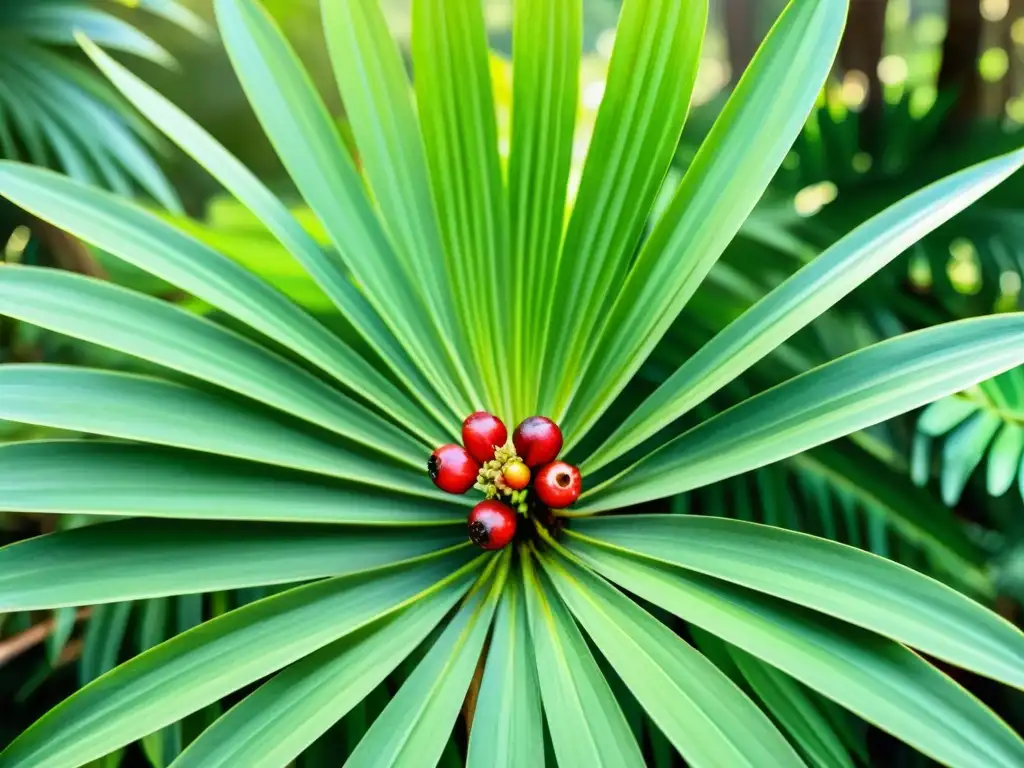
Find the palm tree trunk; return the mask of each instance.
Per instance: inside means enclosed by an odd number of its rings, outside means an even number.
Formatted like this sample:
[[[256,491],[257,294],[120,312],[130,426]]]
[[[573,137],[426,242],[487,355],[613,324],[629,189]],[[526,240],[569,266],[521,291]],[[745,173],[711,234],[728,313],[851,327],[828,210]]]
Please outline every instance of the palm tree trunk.
[[[882,57],[885,32],[885,19],[888,0],[854,0],[851,4],[847,24],[839,51],[839,62],[844,71],[856,70],[864,73],[868,83],[867,101],[861,114],[861,147],[867,151],[877,154],[880,150],[883,101],[881,86],[878,74],[878,63]]]
[[[731,73],[729,83],[736,84],[750,62],[758,44],[755,28],[755,0],[724,0],[724,15]]]
[[[977,115],[980,104],[981,86],[977,65],[980,51],[982,23],[980,4],[974,1],[949,0],[948,28],[942,51],[942,62],[938,78],[939,91],[957,89],[957,98],[944,127],[946,131],[959,131]]]

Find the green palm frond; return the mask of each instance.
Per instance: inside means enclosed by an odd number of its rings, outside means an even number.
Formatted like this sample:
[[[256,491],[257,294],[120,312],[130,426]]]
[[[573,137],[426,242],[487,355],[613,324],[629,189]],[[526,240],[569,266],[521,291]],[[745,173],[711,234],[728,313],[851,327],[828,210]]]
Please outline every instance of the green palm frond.
[[[851,442],[839,442],[803,453],[787,461],[698,490],[692,500],[685,497],[676,503],[679,511],[723,516],[781,527],[849,544],[926,572],[968,593],[991,597],[993,592],[982,550],[964,538],[963,528],[954,515],[929,493],[915,487],[905,473],[895,469]]]
[[[1016,368],[977,384],[975,388],[937,401],[924,410],[917,424],[912,461],[915,482],[923,486],[930,480],[933,455],[937,455],[942,498],[949,507],[957,504],[970,478],[984,464],[985,489],[991,496],[1003,496],[1015,485],[1024,499],[1024,368]],[[932,448],[934,439],[942,439],[941,451]]]
[[[181,209],[176,194],[150,153],[162,145],[157,133],[134,114],[128,104],[90,69],[66,54],[76,46],[75,34],[83,34],[108,49],[172,67],[176,62],[157,42],[113,12],[113,4],[86,0],[40,0],[28,3],[17,0],[0,0],[0,157],[26,160],[34,164],[60,169],[74,177],[129,195],[138,188],[170,210]],[[196,35],[209,36],[208,27],[186,7],[172,0],[148,0],[123,3],[162,17]]]
[[[652,214],[686,119],[707,12],[704,0],[627,0],[579,192],[566,210],[581,13],[574,0],[517,2],[512,156],[501,162],[483,21],[477,0],[413,0],[412,86],[375,0],[322,3],[326,38],[360,158],[357,164],[291,46],[256,0],[216,0],[217,20],[233,66],[268,137],[320,227],[313,231],[194,121],[88,40],[82,45],[125,98],[212,174],[302,266],[325,297],[316,318],[204,233],[84,182],[14,162],[0,163],[0,195],[212,308],[195,313],[129,289],[33,267],[0,268],[3,314],[146,361],[144,373],[34,363],[0,366],[0,419],[82,432],[90,437],[0,445],[0,498],[11,511],[118,518],[39,537],[0,550],[0,611],[46,611],[90,604],[100,612],[89,628],[89,678],[119,660],[120,639],[137,621],[140,653],[92,680],[5,746],[0,767],[83,765],[141,741],[144,753],[178,765],[288,765],[312,749],[351,766],[462,765],[534,767],[671,764],[673,749],[692,766],[851,765],[864,750],[860,723],[874,724],[934,760],[962,768],[1021,765],[1024,740],[928,658],[1024,689],[1024,634],[980,603],[922,573],[861,549],[767,524],[669,512],[671,498],[786,460],[803,476],[837,471],[821,446],[1024,364],[1024,314],[1007,314],[924,328],[817,365],[704,420],[701,408],[814,321],[901,252],[1017,171],[1024,154],[1003,155],[940,180],[870,219],[746,310],[741,306],[701,350],[651,383],[645,366],[748,218],[816,104],[846,20],[845,0],[791,0],[667,203]],[[557,418],[585,474],[581,503],[562,511],[528,507],[513,545],[485,553],[466,542],[467,499],[442,495],[422,470],[428,454],[479,407],[513,423],[538,412]],[[199,625],[166,630],[182,596],[265,588],[253,601],[222,598]],[[905,513],[905,528],[941,550],[947,523]],[[965,581],[985,600],[992,589],[980,567]],[[874,512],[907,502],[852,494]]]
[[[798,454],[787,460],[695,489],[672,498],[672,512],[731,517],[800,531],[847,543],[916,567],[972,593],[991,596],[992,584],[986,572],[985,551],[965,538],[962,524],[931,492],[914,486],[904,452],[905,436],[887,423]],[[668,430],[668,439],[744,400],[753,393],[814,368],[818,360],[831,353],[843,354],[863,343],[876,343],[880,336],[857,322],[857,315],[847,311],[821,316],[808,328],[815,333],[777,347],[772,353]],[[737,283],[722,279],[721,270],[709,277],[716,289],[694,299],[694,315],[671,329],[668,344],[663,344],[641,373],[648,387],[661,385],[673,370],[698,353],[703,335],[717,331],[750,306],[751,299]],[[625,460],[663,442],[656,439],[627,454]]]
[[[821,244],[827,244],[904,196],[950,172],[1017,148],[1021,142],[1016,128],[998,121],[979,121],[950,136],[939,131],[956,94],[945,91],[926,110],[914,105],[930,90],[908,88],[898,101],[885,103],[879,133],[884,142],[872,156],[860,150],[859,134],[863,116],[845,106],[837,88],[828,88],[772,187],[776,198],[789,203],[794,194],[799,208],[802,194],[818,203],[805,203],[799,216],[787,205],[789,217],[773,216],[789,235],[804,235]],[[887,291],[907,302],[907,289],[936,301],[955,317],[1020,308],[1024,261],[1019,247],[1022,223],[1014,201],[1020,197],[1020,180],[1014,180],[999,192],[958,215],[915,244],[873,285],[876,292]]]

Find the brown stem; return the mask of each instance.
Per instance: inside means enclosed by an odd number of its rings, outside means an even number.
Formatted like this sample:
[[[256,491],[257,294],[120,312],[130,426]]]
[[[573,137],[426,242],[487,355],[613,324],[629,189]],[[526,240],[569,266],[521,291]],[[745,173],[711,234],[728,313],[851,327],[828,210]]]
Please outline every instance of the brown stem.
[[[850,7],[847,24],[839,50],[839,62],[844,71],[856,70],[864,73],[868,82],[868,93],[861,120],[863,149],[873,152],[880,151],[880,126],[883,110],[883,102],[881,84],[878,74],[878,64],[882,57],[885,32],[885,19],[888,0],[854,0]]]
[[[957,99],[945,125],[946,130],[957,131],[977,115],[980,104],[981,86],[977,65],[981,44],[982,19],[979,2],[956,0],[949,3],[948,28],[942,51],[942,61],[938,79],[939,91],[957,89]]]
[[[751,0],[725,0],[724,13],[732,84],[737,82],[751,61],[758,44],[755,28],[754,5]]]
[[[16,635],[0,641],[0,667],[42,642],[54,631],[56,623],[54,618],[50,618],[36,624]],[[91,614],[92,608],[86,607],[78,610],[76,614],[76,622],[84,620]]]
[[[69,271],[106,280],[108,275],[82,242],[73,236],[34,216],[29,223],[29,228],[52,256],[56,267]]]
[[[69,641],[62,651],[54,667],[59,667],[75,661],[80,657],[84,644],[81,638],[76,638]]]
[[[487,652],[489,643],[487,643],[481,653],[479,660],[464,701],[463,710],[467,734],[471,732],[474,717],[480,690]]]

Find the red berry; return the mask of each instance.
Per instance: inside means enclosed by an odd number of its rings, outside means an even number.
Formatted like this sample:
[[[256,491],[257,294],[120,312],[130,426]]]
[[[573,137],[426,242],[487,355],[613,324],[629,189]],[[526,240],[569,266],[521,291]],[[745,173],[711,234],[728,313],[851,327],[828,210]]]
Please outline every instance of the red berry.
[[[579,471],[576,467],[564,462],[559,461],[548,464],[537,473],[534,486],[537,496],[542,503],[553,509],[560,509],[568,507],[577,500],[581,492],[581,476]]]
[[[472,457],[482,464],[493,459],[495,455],[495,449],[504,445],[507,440],[507,430],[502,421],[492,414],[484,411],[478,411],[467,417],[463,422],[462,431],[463,444]]]
[[[516,531],[517,516],[514,510],[507,505],[495,500],[486,500],[477,504],[470,513],[468,520],[468,530],[470,541],[484,549],[493,550],[501,549],[511,541]]]
[[[529,469],[522,461],[513,461],[504,467],[502,475],[505,483],[514,490],[521,490],[525,488],[529,485],[531,474]]]
[[[476,482],[480,466],[463,447],[455,444],[445,444],[436,449],[429,458],[427,463],[428,473],[431,479],[437,487],[449,493],[458,494],[466,493]]]
[[[513,442],[519,456],[530,468],[549,463],[555,459],[562,447],[563,441],[561,430],[553,421],[543,416],[532,416],[520,423],[513,435]]]

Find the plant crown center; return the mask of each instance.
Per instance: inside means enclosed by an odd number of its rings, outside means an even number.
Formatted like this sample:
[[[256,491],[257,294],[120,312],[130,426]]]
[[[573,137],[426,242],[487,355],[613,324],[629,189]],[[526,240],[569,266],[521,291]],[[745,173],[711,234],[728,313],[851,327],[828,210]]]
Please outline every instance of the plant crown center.
[[[526,515],[528,511],[527,499],[528,489],[516,490],[510,487],[504,479],[504,471],[508,466],[522,462],[510,438],[504,445],[496,448],[494,459],[484,463],[479,471],[475,487],[486,495],[486,499],[502,498],[521,514]]]

